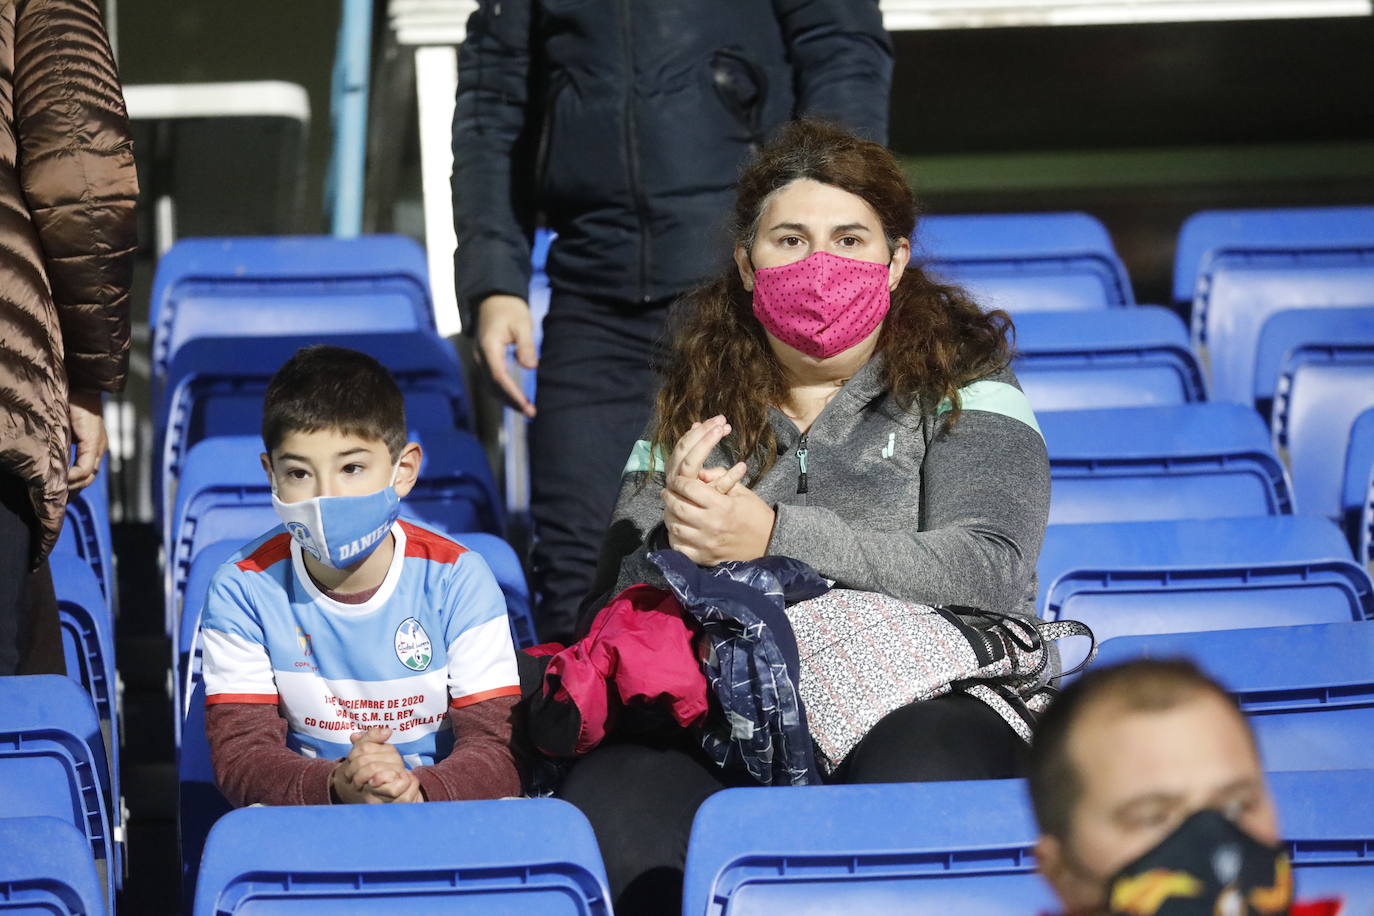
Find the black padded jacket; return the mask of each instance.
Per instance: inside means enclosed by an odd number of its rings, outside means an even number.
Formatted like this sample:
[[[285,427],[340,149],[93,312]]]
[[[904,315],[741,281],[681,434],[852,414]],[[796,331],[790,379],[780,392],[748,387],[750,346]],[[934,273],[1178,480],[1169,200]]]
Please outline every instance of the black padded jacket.
[[[553,286],[584,294],[642,303],[679,294],[725,264],[725,226],[740,168],[773,127],[796,116],[813,115],[845,124],[868,138],[886,142],[892,56],[875,0],[481,0],[459,52],[459,78],[453,142],[457,290],[466,330],[474,329],[473,309],[487,294],[527,295],[532,231],[541,222],[559,233],[546,266]]]

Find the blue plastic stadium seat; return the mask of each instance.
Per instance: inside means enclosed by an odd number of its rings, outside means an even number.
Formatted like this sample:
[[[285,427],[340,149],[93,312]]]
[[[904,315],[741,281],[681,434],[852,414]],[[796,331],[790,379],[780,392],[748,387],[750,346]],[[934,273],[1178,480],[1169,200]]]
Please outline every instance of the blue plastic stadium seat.
[[[164,524],[185,453],[194,443],[213,436],[255,434],[261,430],[263,396],[273,373],[301,347],[313,344],[331,344],[358,349],[374,357],[391,371],[406,400],[407,421],[412,425],[471,427],[470,411],[459,364],[451,345],[427,333],[399,332],[356,336],[324,334],[259,338],[203,338],[186,344],[171,363],[165,392],[154,400],[154,448],[162,467],[154,482],[155,507]],[[245,359],[244,352],[253,354],[251,361]]]
[[[42,816],[38,817],[0,817],[0,911],[15,916],[30,914],[49,916],[91,916],[109,911],[101,890],[99,876],[84,834],[63,819]]]
[[[1035,213],[940,216],[929,216],[919,224],[913,247],[914,260],[937,277],[964,287],[984,308],[1001,308],[1017,314],[1033,311],[1098,309],[1135,303],[1129,280],[1104,227],[1098,220],[1084,213]]]
[[[1348,245],[1269,243],[1218,244],[1201,262],[1192,310],[1193,343],[1200,353],[1205,347],[1211,374],[1211,390],[1214,400],[1248,404],[1254,399],[1256,363],[1260,333],[1268,319],[1277,311],[1309,308],[1366,307],[1374,303],[1374,230],[1361,243]]]
[[[183,913],[190,912],[194,897],[195,882],[207,836],[214,823],[231,809],[216,785],[205,727],[205,696],[203,683],[196,680],[190,694],[177,752],[178,784],[178,833],[181,862]]]
[[[1263,324],[1260,333],[1255,365],[1254,388],[1254,401],[1265,415],[1269,414],[1285,360],[1295,351],[1309,347],[1362,345],[1374,347],[1374,304],[1368,307],[1292,309],[1276,312]]]
[[[200,670],[200,645],[197,637],[200,618],[211,580],[217,569],[244,546],[244,542],[224,540],[206,545],[192,560],[184,592],[179,598],[179,607],[174,610],[178,614],[179,624],[175,631],[176,640],[173,656],[173,723],[174,743],[179,747],[181,743],[181,731],[192,686],[192,677],[198,677]]]
[[[1352,560],[1348,544],[1334,523],[1307,515],[1260,518],[1049,526],[1038,562],[1040,614],[1048,620],[1073,619],[1087,623],[1099,641],[1124,635],[1357,621],[1374,618],[1374,588],[1366,571]],[[1074,665],[1082,657],[1070,658],[1066,647],[1065,666]]]
[[[590,824],[573,805],[552,798],[394,805],[239,809],[217,822],[207,841],[195,898],[195,915],[415,912],[497,916],[610,915],[611,907],[604,869]],[[328,842],[302,842],[309,837],[328,838]]]
[[[1352,534],[1352,543],[1358,541],[1360,520],[1368,498],[1370,474],[1374,472],[1374,407],[1361,412],[1352,425],[1347,445],[1341,502],[1342,519],[1345,526]]]
[[[1228,404],[1200,404],[1037,413],[1046,440],[1053,482],[1050,523],[1069,523],[1272,515],[1292,512],[1292,499],[1284,469],[1271,448],[1268,431],[1255,410]]]
[[[103,884],[107,901],[113,899],[116,863],[107,805],[100,774],[106,772],[102,734],[96,711],[88,695],[73,679],[55,675],[0,677],[0,811],[7,817],[49,816],[59,818],[83,833],[92,857],[106,868]]]
[[[108,472],[102,468],[91,485],[69,497],[62,529],[53,554],[68,554],[78,557],[90,567],[95,575],[106,604],[113,608],[115,604],[116,590],[108,504]]]
[[[1360,415],[1374,407],[1374,345],[1361,347],[1302,347],[1289,354],[1282,367],[1274,407],[1274,439],[1276,447],[1287,452],[1298,511],[1309,514],[1319,514],[1335,519],[1343,518],[1343,494],[1348,451],[1353,428]]]
[[[1082,312],[1032,312],[1016,318],[1017,352],[1014,369],[1035,410],[1054,410],[1178,404],[1206,400],[1202,371],[1190,349],[1187,328],[1174,312],[1157,306]]]
[[[54,555],[49,559],[59,611],[59,624],[68,676],[83,687],[95,705],[103,738],[103,762],[109,765],[101,774],[115,838],[122,837],[120,758],[120,700],[115,664],[112,618],[93,574],[85,564],[75,557]],[[122,856],[122,847],[116,844],[115,853]],[[122,879],[122,871],[116,871],[116,880]]]
[[[276,334],[363,333],[394,331],[434,331],[435,325],[428,289],[428,271],[423,249],[415,241],[399,236],[369,236],[352,239],[305,237],[188,239],[177,242],[159,261],[150,308],[150,324],[153,329],[153,377],[162,380],[178,347],[198,337],[265,336]]]
[[[1357,542],[1357,557],[1369,570],[1374,571],[1374,468],[1372,468],[1366,488],[1366,500],[1360,518]]]
[[[1302,901],[1336,897],[1343,900],[1346,914],[1374,912],[1374,858],[1368,853],[1374,842],[1374,787],[1366,761],[1359,770],[1340,770],[1276,772],[1269,775],[1269,784],[1279,812],[1280,825],[1294,867],[1298,898]]]
[[[1344,247],[1374,242],[1374,207],[1325,207],[1317,208],[1259,209],[1200,211],[1186,220],[1179,234],[1175,255],[1173,296],[1175,304],[1184,305],[1193,300],[1201,267],[1210,253],[1221,248],[1264,246],[1301,248],[1310,247]]]
[[[974,782],[728,789],[708,797],[694,819],[685,870],[682,916],[748,916],[781,914],[888,913],[975,916],[1051,912],[1057,909],[1048,887],[1034,871],[1032,849],[1037,833],[1022,780],[990,780]]]
[[[1367,768],[1374,752],[1374,627],[1366,623],[1341,623],[1123,637],[1106,641],[1095,665],[1146,657],[1184,657],[1195,661],[1236,697],[1250,721],[1258,739],[1265,768],[1272,771]]]

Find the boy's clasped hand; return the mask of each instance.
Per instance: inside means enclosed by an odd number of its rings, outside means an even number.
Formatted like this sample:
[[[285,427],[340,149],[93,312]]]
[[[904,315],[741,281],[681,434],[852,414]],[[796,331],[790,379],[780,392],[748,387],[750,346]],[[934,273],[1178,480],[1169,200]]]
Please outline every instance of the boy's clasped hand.
[[[332,791],[340,802],[348,804],[373,804],[399,802],[421,802],[425,800],[417,776],[407,768],[395,747],[387,742],[391,734],[390,727],[378,726],[351,735],[352,750],[334,769],[331,779]]]

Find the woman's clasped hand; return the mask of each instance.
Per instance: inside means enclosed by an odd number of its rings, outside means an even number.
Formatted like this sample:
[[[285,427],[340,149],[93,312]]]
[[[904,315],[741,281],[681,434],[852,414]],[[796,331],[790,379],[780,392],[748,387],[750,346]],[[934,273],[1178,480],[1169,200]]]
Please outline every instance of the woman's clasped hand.
[[[669,545],[700,565],[713,566],[730,560],[752,560],[766,554],[775,518],[774,510],[742,482],[748,468],[743,461],[728,468],[703,467],[711,452],[732,429],[726,419],[719,415],[692,425],[677,443],[667,462],[665,487],[662,491],[665,528]]]

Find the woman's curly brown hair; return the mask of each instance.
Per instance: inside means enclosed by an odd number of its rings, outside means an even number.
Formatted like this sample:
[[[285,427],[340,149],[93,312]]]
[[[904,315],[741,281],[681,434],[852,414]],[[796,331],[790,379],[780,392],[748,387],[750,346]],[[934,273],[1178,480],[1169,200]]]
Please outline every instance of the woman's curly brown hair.
[[[768,421],[768,407],[785,403],[790,392],[782,367],[773,354],[734,265],[711,282],[687,294],[676,308],[650,442],[667,453],[694,422],[722,414],[733,429],[722,445],[733,460],[755,459],[753,481],[764,475],[776,459],[776,439]],[[959,388],[1009,363],[1012,319],[1003,311],[983,312],[961,289],[934,281],[913,261],[891,295],[891,305],[875,348],[884,357],[883,382],[904,411],[925,403],[930,409],[946,398],[952,406],[951,425],[959,418]],[[790,122],[755,158],[741,176],[732,227],[735,244],[749,250],[771,195],[796,180],[807,179],[841,188],[867,201],[879,218],[891,252],[914,231],[917,213],[915,199],[895,158],[884,146],[857,138],[839,127],[813,120]]]

